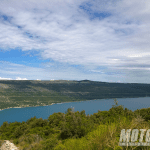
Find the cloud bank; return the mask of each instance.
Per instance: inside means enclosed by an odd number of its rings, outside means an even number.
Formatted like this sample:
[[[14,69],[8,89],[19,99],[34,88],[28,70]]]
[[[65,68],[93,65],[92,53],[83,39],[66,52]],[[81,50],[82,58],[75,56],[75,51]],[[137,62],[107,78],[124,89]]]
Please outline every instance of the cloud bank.
[[[72,65],[78,65],[84,68],[80,70],[74,67],[66,68],[65,72],[63,67],[59,70],[52,71],[51,63],[45,65],[47,69],[46,72],[44,68],[34,68],[36,72],[41,72],[38,70],[44,70],[43,74],[50,72],[50,79],[56,76],[60,79],[66,77],[66,78],[75,79],[79,76],[83,79],[87,78],[93,80],[117,81],[126,82],[133,82],[150,83],[149,75],[150,73],[150,49],[149,51],[150,44],[149,39],[150,41],[150,22],[149,18],[150,14],[150,1],[131,0],[122,0],[118,1],[114,0],[105,0],[101,1],[97,0],[93,1],[83,0],[78,1],[68,0],[61,1],[59,0],[52,1],[46,0],[40,1],[36,0],[8,0],[6,1],[2,0],[0,7],[0,48],[4,51],[13,49],[14,50],[18,48],[29,53],[37,50],[39,59],[50,59],[56,62],[62,63],[62,66],[67,64]],[[21,78],[31,78],[34,71],[30,72],[30,67],[26,67],[28,76],[21,76]],[[22,72],[17,67],[14,71],[17,75]],[[6,70],[2,70],[0,76],[6,76]],[[44,75],[40,74],[36,78],[44,79]],[[9,69],[8,69],[9,74],[14,72]]]

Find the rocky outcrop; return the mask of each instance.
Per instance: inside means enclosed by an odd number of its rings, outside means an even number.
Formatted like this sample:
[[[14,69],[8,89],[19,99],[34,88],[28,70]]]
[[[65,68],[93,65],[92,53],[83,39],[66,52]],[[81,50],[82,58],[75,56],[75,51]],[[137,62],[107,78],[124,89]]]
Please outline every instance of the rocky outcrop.
[[[19,150],[19,148],[18,148],[12,143],[8,140],[4,140],[4,142],[1,147],[0,150]]]

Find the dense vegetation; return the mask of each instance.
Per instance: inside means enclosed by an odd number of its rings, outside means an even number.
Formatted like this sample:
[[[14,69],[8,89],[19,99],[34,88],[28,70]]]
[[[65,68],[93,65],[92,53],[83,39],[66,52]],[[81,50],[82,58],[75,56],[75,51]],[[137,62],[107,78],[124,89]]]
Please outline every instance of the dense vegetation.
[[[0,129],[0,138],[1,144],[4,140],[8,140],[12,142],[18,147],[23,150],[111,150],[132,149],[141,150],[148,149],[148,146],[128,147],[122,147],[118,146],[120,135],[122,129],[149,129],[150,125],[150,108],[137,110],[133,112],[125,108],[121,105],[117,106],[119,105],[115,99],[115,103],[109,111],[100,111],[100,110],[92,115],[86,115],[84,110],[80,112],[79,111],[75,112],[70,108],[64,113],[59,112],[51,115],[47,119],[43,120],[42,118],[37,118],[35,117],[31,118],[25,122],[16,122],[12,123],[4,122]]]
[[[86,80],[78,81],[57,80],[53,81],[42,81],[26,80],[22,81],[12,80],[0,80],[0,109],[4,109],[10,107],[19,107],[38,106],[49,105],[53,103],[67,102],[76,101],[86,100],[114,98],[118,98],[141,97],[150,96],[150,84],[146,84],[126,83],[128,84],[122,83],[113,83],[99,82]]]

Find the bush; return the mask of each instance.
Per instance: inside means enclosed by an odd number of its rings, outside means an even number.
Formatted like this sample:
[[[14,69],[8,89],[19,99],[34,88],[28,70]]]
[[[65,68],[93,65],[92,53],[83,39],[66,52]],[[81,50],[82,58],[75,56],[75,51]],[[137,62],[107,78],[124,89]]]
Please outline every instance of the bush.
[[[65,114],[63,113],[57,112],[59,113],[55,113],[49,116],[48,119],[49,123],[48,123],[50,127],[54,128],[55,127],[60,127],[60,122],[63,121],[64,123],[65,119]]]
[[[12,141],[14,142],[13,143],[17,145],[19,142],[19,141],[20,140],[16,139]]]
[[[24,133],[20,126],[16,128],[13,134],[14,137],[17,138],[18,138]]]
[[[67,148],[62,144],[57,145],[54,149],[55,150],[65,150]]]
[[[43,150],[50,150],[54,148],[57,144],[58,143],[58,139],[57,138],[53,136],[54,137],[50,137],[52,138],[45,140],[47,141],[41,141],[40,143],[42,146]]]
[[[34,117],[32,117],[25,122],[28,124],[29,124],[37,119],[35,115]]]
[[[84,115],[85,111],[80,112],[82,113],[76,112],[75,113],[70,111],[70,109],[68,109],[68,111],[66,115],[66,122],[61,122],[60,130],[61,130],[60,138],[63,139],[74,137],[75,138],[82,138],[80,137],[84,136],[94,127],[90,119],[87,119],[86,115],[85,114]]]
[[[40,119],[33,120],[32,123],[30,123],[31,128],[39,127],[43,127],[47,125],[48,123],[48,121],[46,120],[41,119],[43,118],[38,118]]]

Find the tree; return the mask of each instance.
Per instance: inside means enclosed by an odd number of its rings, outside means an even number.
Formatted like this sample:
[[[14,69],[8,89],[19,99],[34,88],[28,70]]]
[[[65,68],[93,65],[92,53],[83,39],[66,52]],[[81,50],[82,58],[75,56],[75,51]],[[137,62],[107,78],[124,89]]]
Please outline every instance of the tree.
[[[86,117],[85,112],[84,110],[79,113],[80,112],[76,112],[74,113],[70,110],[72,109],[68,109],[66,113],[66,122],[62,122],[60,127],[61,131],[60,138],[63,139],[69,138],[72,137],[76,138],[80,138],[85,135],[94,127],[91,122],[91,120]]]
[[[54,127],[60,127],[60,122],[64,121],[63,122],[65,121],[65,114],[60,112],[57,113],[55,113],[49,116],[48,119],[49,123],[48,121],[49,126],[53,128]]]

